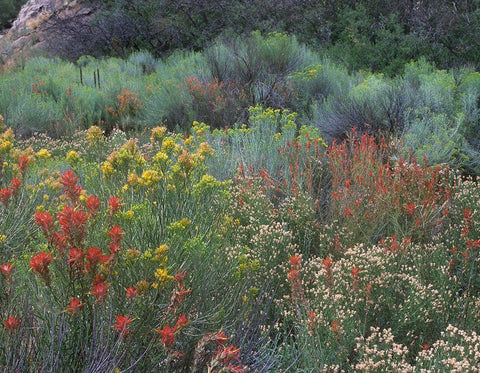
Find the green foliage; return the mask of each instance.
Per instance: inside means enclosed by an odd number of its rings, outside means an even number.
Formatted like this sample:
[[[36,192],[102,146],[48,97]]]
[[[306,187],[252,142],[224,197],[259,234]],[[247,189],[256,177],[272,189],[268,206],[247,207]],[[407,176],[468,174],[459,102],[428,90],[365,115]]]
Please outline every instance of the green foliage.
[[[0,30],[10,27],[12,22],[16,17],[21,7],[26,1],[24,0],[0,0]]]

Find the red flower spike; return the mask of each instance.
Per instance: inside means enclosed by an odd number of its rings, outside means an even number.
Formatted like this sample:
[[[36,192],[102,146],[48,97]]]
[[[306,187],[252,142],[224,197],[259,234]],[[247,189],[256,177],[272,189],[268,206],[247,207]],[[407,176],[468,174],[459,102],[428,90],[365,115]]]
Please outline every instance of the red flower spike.
[[[49,274],[49,269],[48,267],[52,259],[50,253],[48,253],[44,251],[42,251],[31,259],[30,263],[30,267],[43,279],[47,281]]]
[[[405,208],[405,211],[407,215],[414,215],[414,214],[416,210],[415,204],[411,203],[409,204],[407,204]]]
[[[104,300],[108,294],[108,283],[104,282],[99,282],[99,283],[93,285],[93,291],[89,293],[97,297],[98,298],[95,300],[95,304]]]
[[[106,233],[110,236],[111,240],[111,244],[118,245],[121,239],[121,237],[123,233],[121,228],[115,225],[111,228],[111,230]]]
[[[5,187],[5,188],[0,189],[0,200],[5,206],[8,204],[9,200],[12,195],[12,191],[9,189]]]
[[[213,339],[216,343],[220,345],[224,345],[228,340],[229,339],[227,335],[222,332],[224,331],[221,330],[214,335],[213,334]]]
[[[111,216],[112,216],[120,210],[122,198],[118,198],[115,196],[111,196],[108,201],[109,205],[109,212]]]
[[[138,292],[138,290],[132,287],[130,287],[126,289],[126,298],[129,298],[134,299],[136,296]]]
[[[69,254],[69,258],[67,261],[71,266],[75,265],[79,266],[83,263],[83,259],[84,255],[83,251],[77,248],[71,248]]]
[[[325,269],[327,270],[331,268],[333,264],[333,263],[330,257],[327,257],[323,259],[322,263]]]
[[[289,280],[293,282],[297,279],[299,275],[299,271],[292,269],[288,272],[287,276]]]
[[[67,197],[75,204],[77,203],[82,190],[81,186],[76,185],[78,178],[73,171],[67,170],[61,177],[60,184],[64,186],[64,192]]]
[[[228,363],[232,360],[234,360],[239,361],[239,357],[238,359],[240,349],[234,346],[230,345],[229,346],[223,347],[219,347],[217,351],[216,360],[220,361],[223,365],[229,364]]]
[[[19,325],[19,320],[16,318],[12,316],[11,316],[4,321],[4,324],[7,329],[11,333],[15,332],[18,329]]]
[[[19,191],[21,187],[22,181],[17,178],[13,178],[11,181],[9,189],[11,190],[13,194],[15,194]]]
[[[179,285],[183,286],[184,284],[184,277],[186,276],[186,272],[187,271],[183,272],[180,270],[179,271],[174,277],[174,279]]]
[[[72,297],[70,299],[70,305],[64,310],[67,312],[72,312],[72,317],[75,315],[84,304],[82,303],[80,299],[76,299]]]
[[[177,329],[181,329],[187,327],[190,322],[190,320],[188,320],[185,314],[181,314],[183,315],[179,316],[178,320],[177,320],[175,328]]]
[[[116,317],[116,324],[114,324],[114,327],[117,332],[122,333],[124,337],[125,336],[131,331],[127,330],[133,319],[127,316],[120,315]]]
[[[89,196],[86,202],[86,207],[90,216],[95,216],[100,205],[100,201],[98,197],[93,196]]]
[[[75,246],[83,241],[86,231],[85,224],[88,219],[88,214],[83,211],[74,209],[74,208],[66,205],[63,209],[58,215],[58,220],[65,237],[70,244]]]
[[[295,254],[296,255],[291,256],[290,261],[291,266],[294,268],[299,268],[301,264],[301,257],[299,255]]]
[[[90,272],[94,270],[97,264],[104,264],[108,262],[109,258],[109,256],[102,253],[100,249],[93,247],[91,247],[91,248],[87,250],[85,257],[87,261],[86,265],[86,269]]]
[[[360,272],[360,270],[356,267],[352,267],[352,277],[353,279],[357,279]]]
[[[345,210],[343,211],[342,215],[345,217],[349,217],[353,216],[353,213],[350,207],[347,206]]]
[[[53,219],[50,213],[46,212],[37,212],[34,217],[36,225],[40,226],[44,234],[47,236],[53,227]]]
[[[97,285],[101,283],[105,282],[106,278],[105,276],[101,274],[97,274],[97,275],[93,280],[93,285]]]
[[[340,325],[335,319],[332,324],[330,329],[333,333],[337,334],[339,331]]]
[[[177,329],[176,327],[171,327],[167,325],[162,329],[156,329],[156,330],[162,337],[162,342],[165,346],[167,348],[173,347],[172,346],[175,341],[175,333]]]
[[[5,277],[6,277],[7,281],[11,280],[10,279],[13,268],[13,265],[9,263],[5,263],[0,266],[0,270]]]
[[[19,170],[23,172],[24,171],[25,171],[28,165],[28,158],[23,156],[22,155],[19,159],[18,166]]]

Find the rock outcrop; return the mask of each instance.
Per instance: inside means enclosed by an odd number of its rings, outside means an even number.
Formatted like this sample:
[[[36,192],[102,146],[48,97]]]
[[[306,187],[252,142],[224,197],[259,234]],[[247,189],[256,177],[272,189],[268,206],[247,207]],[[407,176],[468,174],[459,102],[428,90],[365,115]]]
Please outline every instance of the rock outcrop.
[[[79,0],[29,0],[22,8],[12,26],[4,35],[0,35],[0,62],[4,70],[16,65],[20,64],[28,58],[37,55],[49,55],[51,51],[51,39],[55,37],[55,32],[58,32],[58,26],[60,22],[67,27],[69,23],[78,22],[79,18],[84,21],[88,19],[95,13],[95,9],[85,6],[85,3]]]

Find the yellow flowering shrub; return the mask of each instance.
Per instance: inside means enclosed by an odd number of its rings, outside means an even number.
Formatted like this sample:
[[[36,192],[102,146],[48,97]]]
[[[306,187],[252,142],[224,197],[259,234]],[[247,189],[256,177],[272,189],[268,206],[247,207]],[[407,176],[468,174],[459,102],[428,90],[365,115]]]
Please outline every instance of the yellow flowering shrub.
[[[46,160],[50,158],[51,156],[51,154],[47,149],[43,148],[36,153],[37,159],[42,160]]]
[[[161,178],[161,174],[158,172],[154,170],[145,170],[142,174],[142,175],[141,179],[143,180],[143,184],[148,187],[152,187],[157,185]]]
[[[169,275],[167,269],[160,267],[155,271],[154,275],[157,280],[157,282],[152,284],[152,287],[157,288],[160,286],[164,287],[165,286],[171,281],[174,279],[174,276]]]
[[[162,141],[167,131],[167,128],[163,126],[156,126],[158,127],[154,127],[151,132],[150,140],[152,144]]]
[[[103,132],[101,128],[95,125],[90,127],[87,131],[86,137],[91,147],[96,147],[102,145],[104,142],[104,136]]]
[[[72,150],[67,153],[66,160],[69,165],[73,166],[77,165],[80,161],[81,159],[79,155],[75,150]]]

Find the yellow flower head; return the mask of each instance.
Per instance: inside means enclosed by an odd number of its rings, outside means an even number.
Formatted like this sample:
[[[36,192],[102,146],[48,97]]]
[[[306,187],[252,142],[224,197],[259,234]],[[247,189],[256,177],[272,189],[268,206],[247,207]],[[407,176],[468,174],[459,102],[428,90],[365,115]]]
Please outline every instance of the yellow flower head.
[[[115,172],[115,171],[112,165],[109,161],[105,161],[102,165],[101,168],[103,175],[108,178],[108,177],[112,176]]]
[[[162,244],[155,250],[154,254],[154,259],[157,261],[161,261],[165,262],[161,264],[165,265],[166,260],[167,259],[166,254],[168,250],[168,246],[166,244]]]
[[[214,154],[214,150],[211,148],[210,144],[206,142],[202,142],[199,146],[197,151],[200,155],[204,156],[208,155],[212,155]]]
[[[170,160],[169,156],[165,153],[161,151],[160,151],[152,159],[154,164],[164,171],[167,167]]]
[[[192,156],[188,151],[184,150],[182,154],[179,155],[178,160],[178,164],[184,169],[186,173],[189,173],[194,166],[195,164]]]
[[[137,186],[139,183],[139,179],[138,175],[134,173],[130,173],[127,178],[127,184],[133,187]]]
[[[148,186],[149,187],[155,185],[159,182],[160,178],[160,174],[157,171],[153,170],[145,170],[142,174],[142,178],[144,185]]]
[[[103,132],[100,127],[94,125],[90,127],[87,131],[86,137],[91,147],[97,146],[103,144],[104,141]]]
[[[174,140],[170,137],[168,137],[164,139],[162,143],[161,151],[167,154],[171,154],[176,148],[176,144]]]
[[[50,152],[47,149],[43,148],[36,153],[37,158],[41,160],[46,160],[50,158],[51,156]]]
[[[66,158],[67,162],[72,166],[76,165],[80,161],[80,157],[78,153],[74,150],[72,150],[67,154]]]
[[[7,140],[1,140],[0,138],[0,152],[4,153],[8,153],[13,147],[13,143]]]
[[[204,123],[199,123],[198,121],[194,121],[193,124],[193,131],[197,137],[199,137],[203,136],[208,132],[210,131],[210,127],[208,126]]]
[[[158,282],[157,286],[153,286],[156,287],[158,287],[158,285],[162,286],[162,287],[166,285],[169,281],[173,280],[174,277],[170,275],[169,275],[167,270],[163,268],[159,268],[155,271],[154,275]]]
[[[167,130],[167,128],[163,126],[158,126],[153,128],[151,133],[150,140],[152,144],[158,141],[162,141],[164,137]]]
[[[125,218],[128,220],[132,220],[134,216],[134,212],[131,210],[127,210],[124,214]]]

